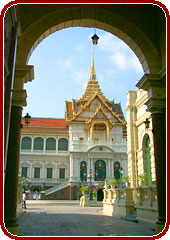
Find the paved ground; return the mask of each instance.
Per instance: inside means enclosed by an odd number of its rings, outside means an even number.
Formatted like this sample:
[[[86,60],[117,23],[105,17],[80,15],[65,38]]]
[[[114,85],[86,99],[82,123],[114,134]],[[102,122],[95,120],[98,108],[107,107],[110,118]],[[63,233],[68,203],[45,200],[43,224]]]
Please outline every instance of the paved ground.
[[[102,207],[79,207],[78,201],[50,201],[36,200],[34,201],[27,201],[27,208],[24,213],[20,216],[19,220],[20,228],[20,236],[152,236],[155,234],[153,230],[143,225],[125,220],[117,218],[102,215]]]

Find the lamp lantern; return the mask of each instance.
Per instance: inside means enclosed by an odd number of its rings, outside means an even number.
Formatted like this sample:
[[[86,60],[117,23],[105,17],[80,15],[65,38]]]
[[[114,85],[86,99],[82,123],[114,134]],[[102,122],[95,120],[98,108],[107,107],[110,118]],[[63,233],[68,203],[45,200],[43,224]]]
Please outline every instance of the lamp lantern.
[[[24,116],[25,122],[27,125],[27,127],[30,122],[31,117],[28,113]]]
[[[98,43],[98,41],[99,37],[95,34],[91,37],[92,39],[92,41],[93,45],[97,45]]]
[[[147,129],[148,129],[150,125],[150,122],[147,118],[144,122],[146,130]]]

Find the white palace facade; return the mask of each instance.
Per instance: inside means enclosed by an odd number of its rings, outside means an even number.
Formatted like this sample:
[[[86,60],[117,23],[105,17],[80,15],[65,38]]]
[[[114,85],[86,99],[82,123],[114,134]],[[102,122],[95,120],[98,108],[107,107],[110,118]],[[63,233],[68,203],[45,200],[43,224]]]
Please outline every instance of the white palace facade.
[[[31,192],[44,190],[46,198],[51,199],[77,199],[80,186],[91,184],[93,191],[96,191],[98,200],[102,197],[105,178],[108,182],[114,178],[118,179],[128,175],[126,129],[126,124],[120,103],[114,103],[114,101],[109,101],[103,94],[97,81],[94,66],[93,52],[92,55],[92,62],[91,73],[84,94],[79,100],[65,101],[65,119],[37,118],[31,118],[29,126],[24,126],[24,119],[22,120],[23,126],[21,133],[20,166],[19,170],[22,177],[26,179],[25,185]]]

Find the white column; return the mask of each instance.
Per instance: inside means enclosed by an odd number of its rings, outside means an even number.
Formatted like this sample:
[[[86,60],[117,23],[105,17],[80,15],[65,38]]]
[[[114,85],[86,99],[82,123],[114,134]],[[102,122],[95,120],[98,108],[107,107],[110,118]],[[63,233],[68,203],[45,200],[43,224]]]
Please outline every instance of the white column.
[[[58,137],[56,137],[56,155],[58,152]]]
[[[53,171],[53,177],[56,182],[57,177],[56,173],[57,169],[57,163],[55,161],[55,167],[53,169],[54,173]]]
[[[87,156],[87,181],[89,181],[88,174],[89,176],[90,166],[90,157]]]
[[[45,168],[44,163],[41,169],[40,167],[40,172],[41,170],[40,175],[40,179],[41,177],[44,181],[45,177]]]
[[[73,159],[71,155],[70,158],[70,181],[74,180],[73,179],[73,175],[74,177],[73,172]]]
[[[106,179],[110,178],[109,177],[109,163],[108,159],[105,160],[106,164]]]
[[[30,170],[29,177],[31,178],[35,177],[32,175],[34,174],[33,171],[34,169],[31,163],[30,166]]]
[[[80,179],[80,159],[77,159],[77,177],[79,181]]]
[[[113,169],[113,161],[115,160],[111,159],[111,177],[114,178]]]
[[[43,138],[44,142],[43,149],[43,154],[45,154],[46,150],[45,151],[46,145],[46,138]]]
[[[34,137],[32,137],[31,146],[31,153],[33,153],[33,149],[34,141]]]
[[[108,164],[109,162],[108,166],[109,164],[109,178],[113,177],[112,176],[111,169],[111,159],[108,159]]]
[[[74,176],[76,179],[77,181],[78,179],[77,178],[79,177],[78,171],[79,165],[78,167],[79,159],[73,159],[73,165],[74,167],[73,172]]]
[[[94,164],[94,160],[95,159],[91,158],[91,163],[92,177],[92,181],[94,181],[95,177],[95,171]]]

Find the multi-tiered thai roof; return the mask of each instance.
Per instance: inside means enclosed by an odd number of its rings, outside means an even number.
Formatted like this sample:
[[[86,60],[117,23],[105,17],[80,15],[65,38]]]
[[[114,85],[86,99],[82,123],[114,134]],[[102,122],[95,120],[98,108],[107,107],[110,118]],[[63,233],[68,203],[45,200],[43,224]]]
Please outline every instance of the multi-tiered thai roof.
[[[94,64],[93,47],[92,49],[92,63],[90,77],[87,84],[85,91],[82,96],[79,100],[73,99],[71,100],[73,101],[66,101],[65,104],[65,116],[67,121],[69,121],[75,119],[76,115],[78,115],[82,110],[86,108],[91,101],[97,96],[101,99],[102,103],[112,112],[121,120],[123,121],[125,120],[120,103],[115,103],[113,99],[113,101],[108,100],[104,95],[97,80],[95,71]]]

